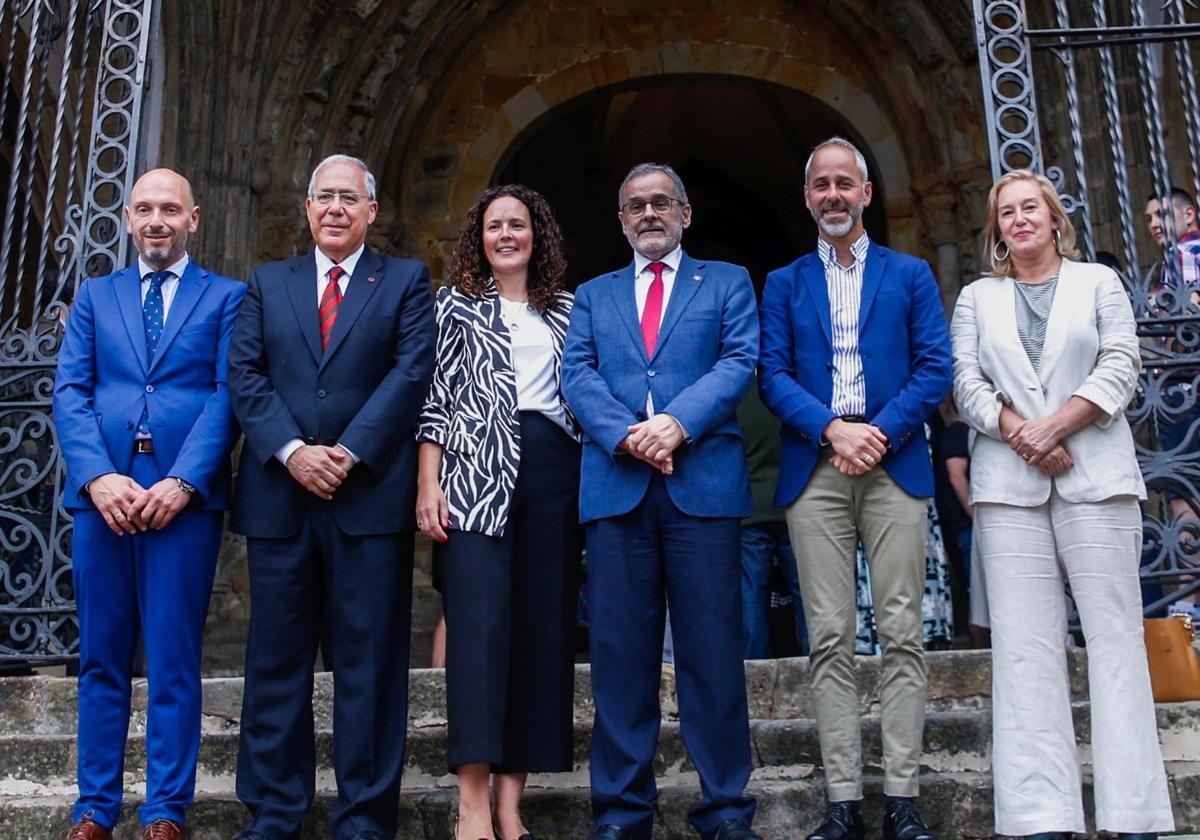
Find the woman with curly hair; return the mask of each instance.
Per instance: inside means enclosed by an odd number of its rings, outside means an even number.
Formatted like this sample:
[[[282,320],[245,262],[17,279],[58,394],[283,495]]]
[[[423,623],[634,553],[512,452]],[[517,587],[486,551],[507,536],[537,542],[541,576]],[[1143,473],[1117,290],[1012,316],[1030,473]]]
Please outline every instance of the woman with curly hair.
[[[438,335],[435,375],[417,433],[420,445],[416,516],[418,528],[434,541],[434,563],[442,591],[447,630],[446,665],[449,767],[459,776],[458,836],[462,840],[531,840],[518,810],[527,773],[569,770],[572,766],[573,638],[580,542],[577,507],[580,457],[579,431],[560,389],[562,350],[573,298],[563,287],[565,268],[560,230],[544,197],[527,187],[509,184],[486,190],[468,213],[436,304]],[[494,773],[495,815],[489,802],[489,777]]]

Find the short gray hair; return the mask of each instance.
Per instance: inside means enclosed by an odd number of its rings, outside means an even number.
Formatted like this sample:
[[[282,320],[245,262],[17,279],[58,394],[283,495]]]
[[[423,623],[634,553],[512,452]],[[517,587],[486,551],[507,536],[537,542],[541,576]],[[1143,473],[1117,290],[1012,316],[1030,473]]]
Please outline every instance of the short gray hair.
[[[624,202],[623,194],[625,186],[633,179],[646,174],[659,173],[667,175],[673,183],[678,194],[677,198],[684,204],[688,203],[687,193],[681,178],[670,165],[646,162],[637,165],[632,168],[621,183],[618,193],[618,209],[622,209]]]
[[[373,201],[376,199],[376,180],[365,162],[359,158],[343,154],[332,154],[320,161],[312,172],[308,187],[308,197],[314,197],[316,180],[320,172],[329,166],[340,163],[346,163],[357,167],[363,172],[368,198]]]
[[[805,183],[807,184],[812,164],[815,156],[820,150],[829,146],[838,146],[849,150],[854,156],[861,177],[864,183],[869,180],[866,160],[860,150],[851,142],[839,136],[833,136],[817,145],[810,154],[805,165]]]

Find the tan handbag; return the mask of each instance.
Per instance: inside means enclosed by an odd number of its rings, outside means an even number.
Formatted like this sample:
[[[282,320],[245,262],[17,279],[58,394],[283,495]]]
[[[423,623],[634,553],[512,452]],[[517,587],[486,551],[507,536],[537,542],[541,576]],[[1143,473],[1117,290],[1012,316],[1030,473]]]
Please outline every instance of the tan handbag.
[[[1193,645],[1196,633],[1191,617],[1186,615],[1173,615],[1166,618],[1144,620],[1145,645],[1147,650],[1154,702],[1168,702],[1200,700],[1200,657]]]

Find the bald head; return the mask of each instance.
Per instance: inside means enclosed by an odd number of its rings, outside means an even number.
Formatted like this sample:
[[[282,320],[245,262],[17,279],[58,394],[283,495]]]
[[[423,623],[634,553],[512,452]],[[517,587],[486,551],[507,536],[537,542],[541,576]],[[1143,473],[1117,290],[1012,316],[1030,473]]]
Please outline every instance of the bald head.
[[[146,172],[134,183],[129,202],[124,209],[128,232],[133,238],[136,248],[144,260],[156,270],[164,270],[179,260],[186,252],[188,236],[197,230],[201,210],[195,205],[192,189],[186,178],[170,169],[161,168]]]

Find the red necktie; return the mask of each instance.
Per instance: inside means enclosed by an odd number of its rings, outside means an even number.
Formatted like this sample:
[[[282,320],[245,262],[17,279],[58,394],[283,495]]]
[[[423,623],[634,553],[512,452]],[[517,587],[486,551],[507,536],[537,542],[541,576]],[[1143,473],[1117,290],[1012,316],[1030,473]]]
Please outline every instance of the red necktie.
[[[327,349],[342,297],[339,281],[346,272],[341,267],[335,265],[329,270],[328,275],[329,280],[321,298],[319,309],[319,315],[322,345],[323,349]]]
[[[659,330],[662,308],[664,287],[662,277],[663,272],[666,267],[664,263],[655,261],[648,264],[647,268],[653,272],[654,278],[649,287],[641,321],[641,329],[648,357],[653,354]]]

